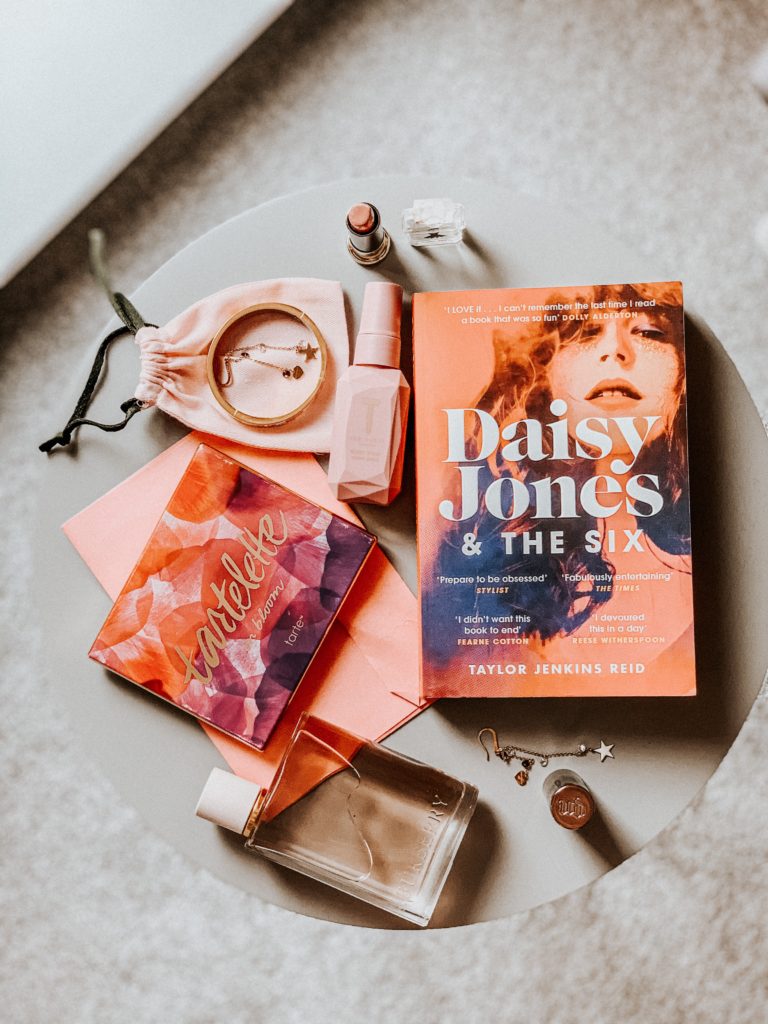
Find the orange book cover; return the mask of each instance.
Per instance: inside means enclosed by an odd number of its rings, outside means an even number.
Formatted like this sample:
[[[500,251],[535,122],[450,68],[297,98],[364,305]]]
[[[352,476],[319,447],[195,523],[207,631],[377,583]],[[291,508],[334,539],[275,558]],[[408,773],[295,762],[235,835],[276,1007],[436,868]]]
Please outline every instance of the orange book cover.
[[[413,303],[414,380],[421,635],[421,685],[423,697],[584,696],[688,696],[696,693],[694,656],[683,305],[680,282],[532,289],[508,289],[416,294]]]

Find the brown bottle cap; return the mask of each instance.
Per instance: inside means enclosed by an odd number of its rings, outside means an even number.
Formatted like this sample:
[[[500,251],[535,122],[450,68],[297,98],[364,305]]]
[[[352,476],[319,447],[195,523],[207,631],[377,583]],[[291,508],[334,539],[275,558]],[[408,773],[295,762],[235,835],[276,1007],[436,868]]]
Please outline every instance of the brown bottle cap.
[[[550,804],[550,810],[555,821],[563,827],[572,830],[579,829],[588,823],[595,811],[594,799],[589,791],[577,785],[569,784],[559,788],[552,796]]]

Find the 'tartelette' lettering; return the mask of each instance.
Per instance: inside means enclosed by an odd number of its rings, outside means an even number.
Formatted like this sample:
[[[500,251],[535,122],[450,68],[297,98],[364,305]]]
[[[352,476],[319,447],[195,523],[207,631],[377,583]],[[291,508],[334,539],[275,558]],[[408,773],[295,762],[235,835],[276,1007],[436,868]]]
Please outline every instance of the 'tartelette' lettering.
[[[194,679],[204,685],[210,683],[214,669],[220,664],[220,654],[226,643],[226,634],[233,634],[252,605],[254,592],[258,591],[264,580],[267,568],[280,548],[288,539],[288,526],[283,512],[279,511],[278,529],[269,513],[265,513],[260,519],[257,534],[246,528],[237,539],[246,548],[240,566],[228,552],[221,557],[221,564],[228,576],[221,582],[211,582],[210,589],[217,604],[206,611],[207,623],[196,630],[197,650],[191,657],[176,645],[175,649],[185,669],[185,687]],[[197,666],[201,656],[202,666]]]

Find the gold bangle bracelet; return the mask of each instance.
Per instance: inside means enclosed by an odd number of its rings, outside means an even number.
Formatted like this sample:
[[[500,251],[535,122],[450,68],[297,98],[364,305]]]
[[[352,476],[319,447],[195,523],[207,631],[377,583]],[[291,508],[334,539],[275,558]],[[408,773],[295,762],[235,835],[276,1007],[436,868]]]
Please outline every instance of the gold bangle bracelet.
[[[324,337],[315,323],[308,315],[296,307],[281,303],[260,303],[242,309],[232,316],[218,331],[212,340],[207,353],[207,378],[210,389],[220,406],[237,421],[247,425],[266,428],[283,424],[299,416],[311,403],[316,397],[325,378],[328,362],[328,350]],[[270,312],[280,313],[295,320],[312,333],[320,352],[320,364],[318,378],[310,394],[297,406],[290,409],[285,413],[270,417],[256,416],[236,408],[225,395],[216,372],[217,360],[226,358],[219,355],[223,341],[232,327],[255,314]]]

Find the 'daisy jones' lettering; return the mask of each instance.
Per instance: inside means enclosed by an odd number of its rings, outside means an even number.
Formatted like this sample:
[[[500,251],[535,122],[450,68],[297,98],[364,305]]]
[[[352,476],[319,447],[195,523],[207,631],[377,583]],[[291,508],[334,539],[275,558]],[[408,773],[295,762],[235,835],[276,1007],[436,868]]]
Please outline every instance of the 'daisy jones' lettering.
[[[438,506],[440,517],[452,522],[462,522],[477,515],[482,497],[489,513],[499,520],[512,521],[526,514],[536,519],[589,517],[599,519],[608,518],[622,509],[639,518],[654,516],[663,508],[658,476],[650,474],[635,474],[620,482],[615,476],[622,477],[632,469],[640,452],[659,421],[659,416],[627,417],[588,417],[575,424],[575,439],[569,436],[567,419],[557,419],[546,425],[534,419],[524,419],[500,428],[495,419],[483,409],[443,409],[447,417],[447,463],[465,463],[456,466],[459,476],[459,502],[444,499]],[[611,475],[598,474],[584,481],[578,489],[574,478],[566,476],[525,481],[518,476],[502,475],[492,480],[483,497],[480,490],[480,466],[506,441],[500,452],[503,461],[515,464],[525,459],[534,462],[609,459],[614,453],[614,435],[621,438],[625,456],[612,458],[609,465]],[[468,414],[475,417],[477,429],[477,452],[468,452],[465,419]],[[563,416],[568,408],[566,401],[555,399],[549,409],[554,416]],[[548,434],[549,452],[544,443],[545,430]]]

